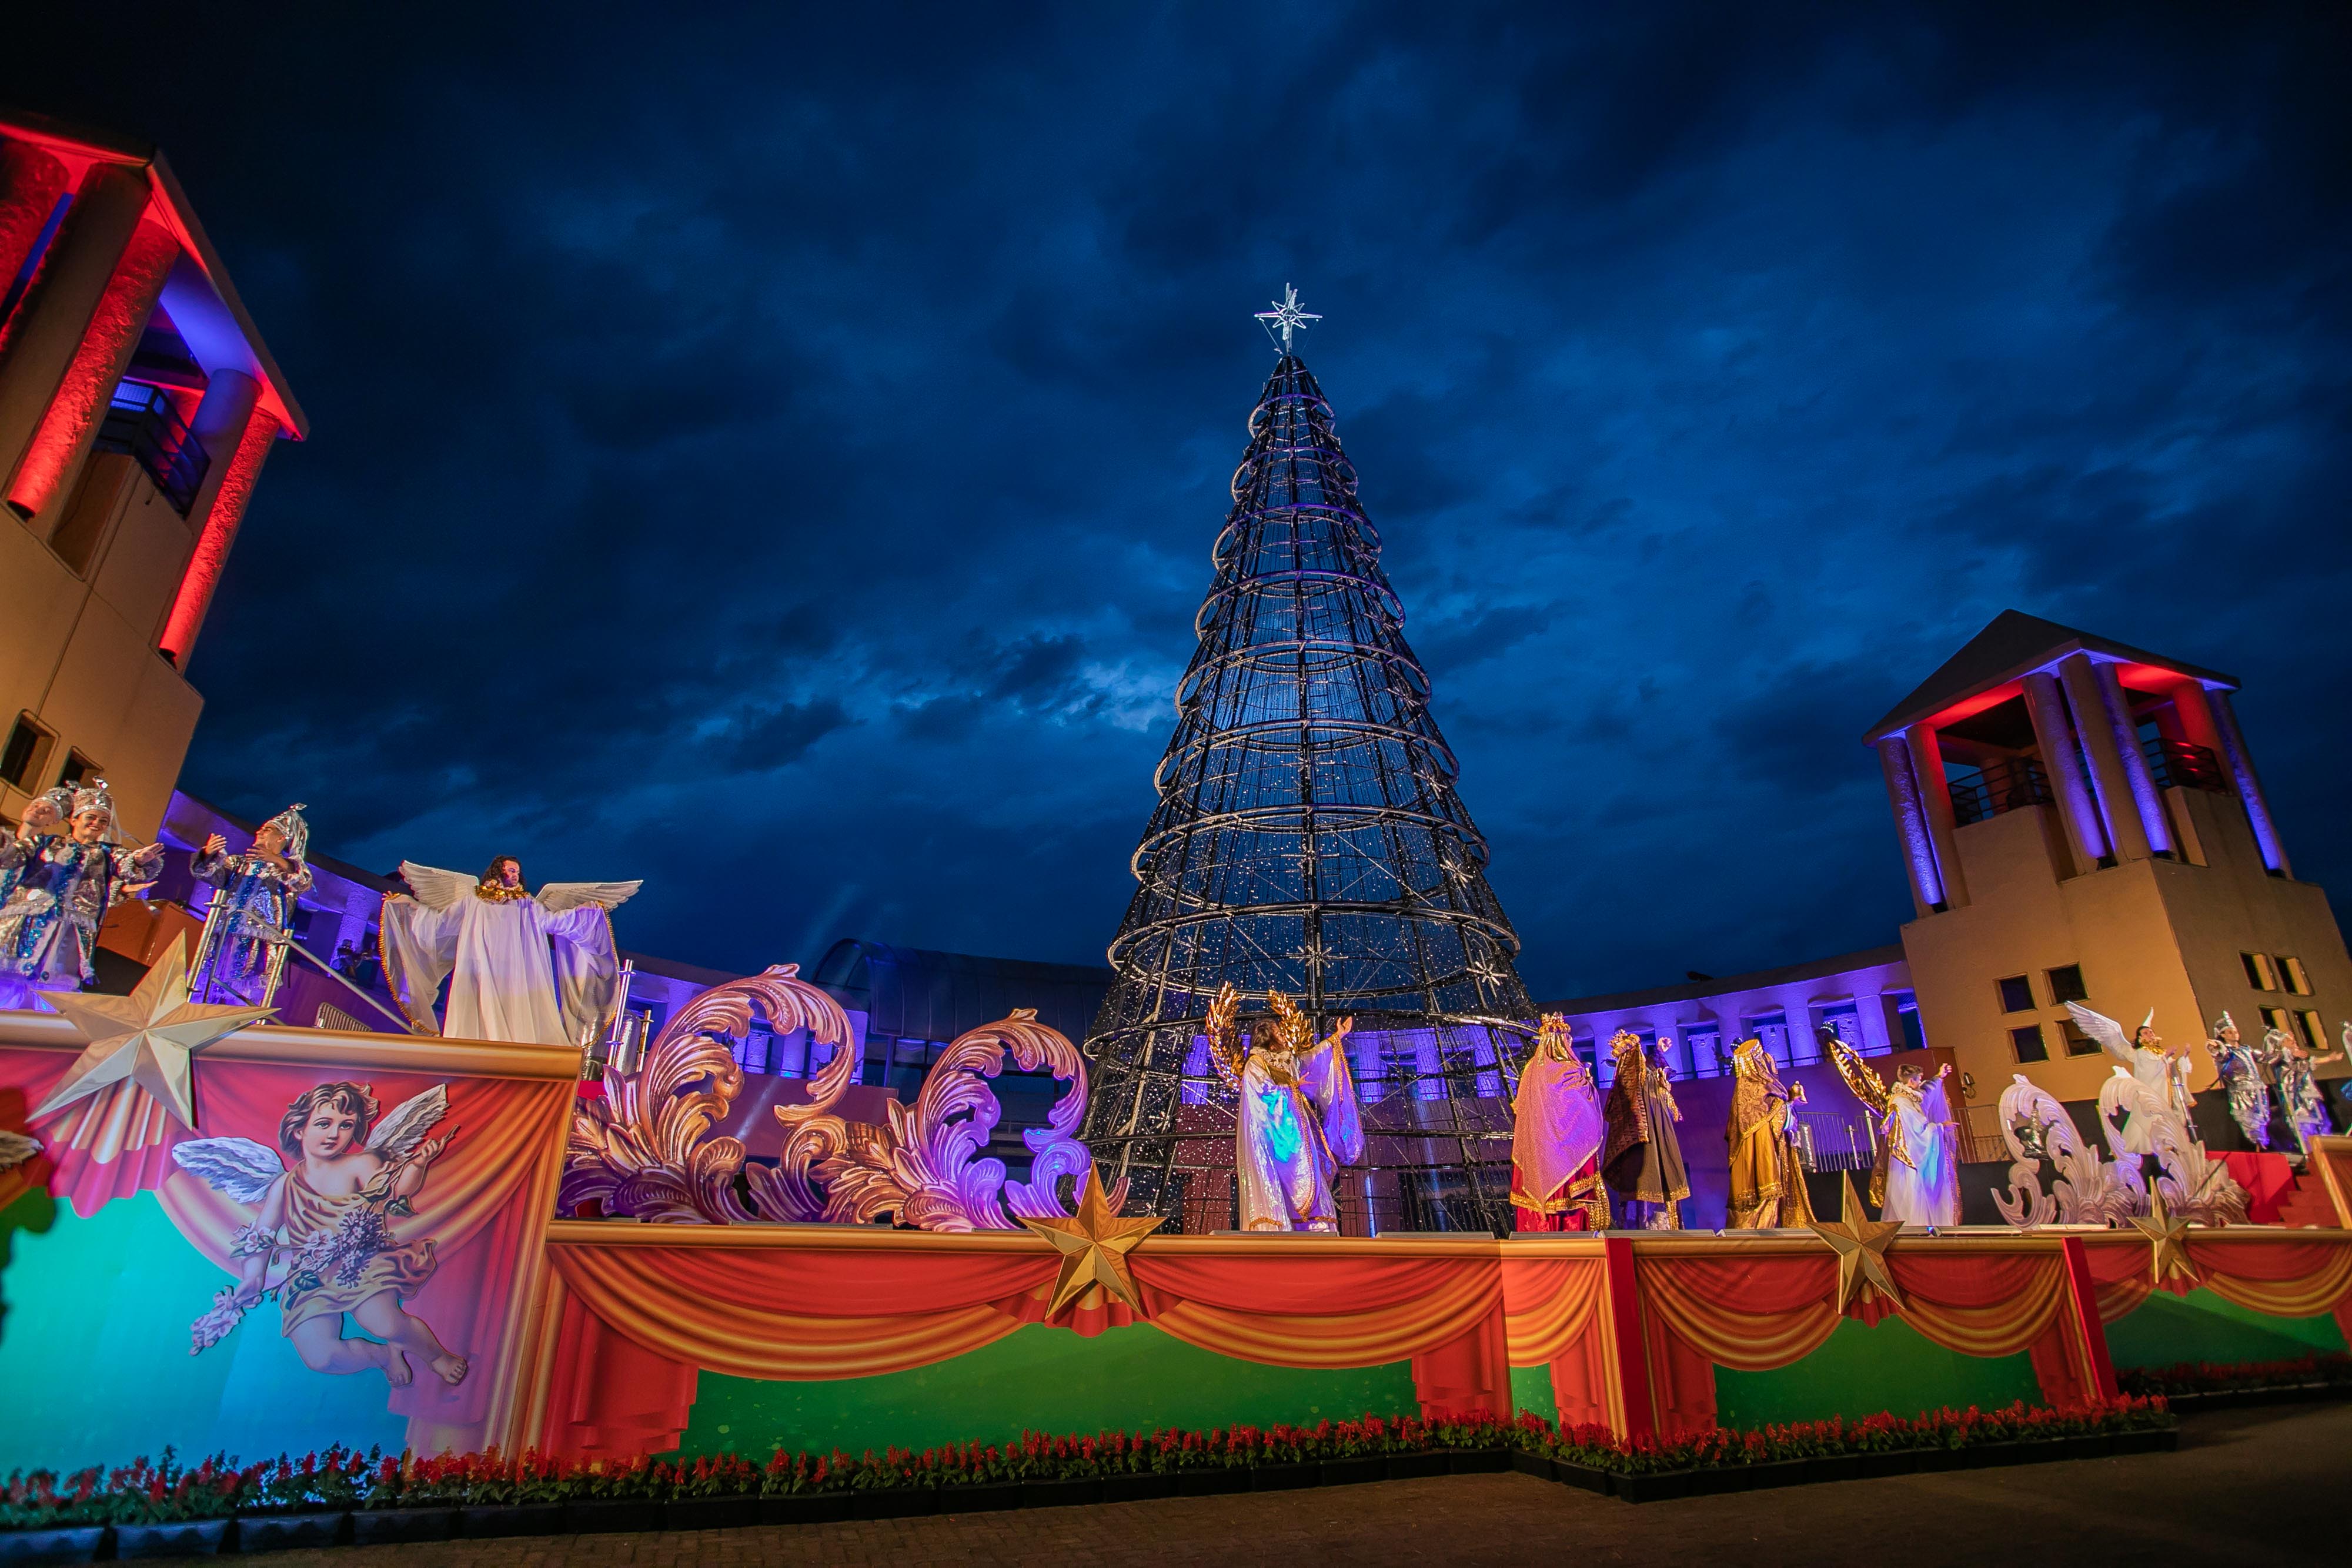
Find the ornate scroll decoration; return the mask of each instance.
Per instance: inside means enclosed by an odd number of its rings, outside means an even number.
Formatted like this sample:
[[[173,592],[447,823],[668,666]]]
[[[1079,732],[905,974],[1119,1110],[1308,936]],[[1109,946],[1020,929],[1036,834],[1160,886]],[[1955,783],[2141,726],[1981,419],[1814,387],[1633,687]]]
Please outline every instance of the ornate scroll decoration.
[[[944,1051],[911,1106],[890,1103],[884,1126],[845,1121],[835,1110],[856,1068],[847,1018],[830,997],[798,978],[789,964],[708,991],[669,1022],[635,1076],[609,1081],[605,1101],[583,1103],[573,1115],[560,1198],[562,1211],[687,1223],[803,1222],[866,1223],[888,1215],[919,1228],[940,1230],[1016,1229],[1023,1218],[1066,1219],[1074,1216],[1058,1196],[1063,1176],[1082,1192],[1094,1167],[1091,1153],[1074,1136],[1088,1101],[1086,1064],[1072,1042],[1025,1009],[961,1035]],[[807,1028],[814,1040],[837,1047],[809,1083],[809,1103],[773,1109],[785,1134],[778,1164],[748,1163],[740,1139],[712,1134],[743,1087],[728,1040],[748,1030],[757,1010],[779,1031]],[[985,1081],[1002,1071],[1007,1053],[1022,1071],[1047,1070],[1069,1086],[1050,1111],[1046,1125],[1023,1134],[1034,1157],[1030,1182],[1008,1184],[1003,1162],[980,1155],[1003,1113]],[[1124,1181],[1107,1195],[1113,1214],[1127,1196]]]
[[[2116,1162],[2105,1162],[2096,1147],[2083,1143],[2068,1113],[2053,1097],[2018,1073],[2000,1102],[2000,1130],[2011,1155],[2009,1191],[1993,1195],[2005,1221],[2020,1228],[2052,1223],[2119,1226],[2150,1213],[2151,1206],[2140,1159],[2125,1152],[2114,1113],[2134,1092],[2133,1080],[2121,1074],[2109,1080],[2100,1097],[2100,1119]],[[2158,1188],[2166,1208],[2176,1215],[2216,1226],[2245,1222],[2247,1196],[2217,1162],[2210,1162],[2182,1117],[2173,1114],[2152,1118],[2159,1168]],[[2041,1164],[2047,1158],[2058,1170],[2050,1193],[2042,1191]]]
[[[892,1103],[879,1137],[847,1137],[816,1166],[827,1190],[822,1218],[840,1222],[866,1222],[887,1213],[918,1228],[957,1231],[1018,1228],[1020,1218],[1068,1219],[1075,1213],[1059,1199],[1059,1178],[1067,1175],[1081,1190],[1093,1163],[1089,1150],[1073,1135],[1086,1108],[1087,1091],[1085,1061],[1066,1036],[1036,1021],[1035,1009],[1020,1008],[1004,1019],[968,1031],[950,1043],[931,1071],[912,1107]],[[1055,1102],[1045,1127],[1023,1134],[1034,1155],[1031,1182],[1006,1184],[1003,1162],[979,1155],[1002,1111],[982,1080],[1001,1072],[1007,1051],[1023,1071],[1048,1070],[1071,1087]],[[1112,1214],[1123,1207],[1127,1187],[1123,1179],[1107,1197]]]
[[[2096,1148],[2084,1145],[2063,1104],[2020,1073],[1999,1102],[2002,1135],[2012,1156],[2009,1192],[1993,1194],[2004,1219],[2013,1227],[2029,1228],[2056,1221],[2068,1224],[2115,1224],[2137,1212],[2133,1193],[2119,1178],[2118,1167],[2105,1165]],[[2042,1191],[2040,1166],[2046,1157],[2059,1172],[2051,1194]]]
[[[808,1028],[814,1040],[836,1048],[810,1087],[822,1104],[838,1098],[856,1065],[849,1019],[831,996],[797,978],[798,965],[782,965],[702,993],[672,1019],[653,1044],[638,1074],[607,1080],[607,1097],[576,1104],[567,1141],[558,1206],[568,1216],[590,1207],[604,1215],[645,1220],[726,1223],[765,1218],[746,1206],[738,1186],[746,1163],[741,1141],[710,1134],[741,1089],[742,1074],[727,1040],[746,1034],[758,1013],[777,1031]],[[791,1108],[811,1117],[821,1106]]]

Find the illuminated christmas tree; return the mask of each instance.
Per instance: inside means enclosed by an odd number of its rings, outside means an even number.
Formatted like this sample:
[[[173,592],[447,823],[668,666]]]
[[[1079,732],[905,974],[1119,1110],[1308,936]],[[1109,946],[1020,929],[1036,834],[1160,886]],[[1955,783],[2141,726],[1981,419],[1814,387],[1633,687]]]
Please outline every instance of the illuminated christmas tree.
[[[1292,347],[1305,322],[1294,292],[1264,316],[1282,352],[1249,420],[1250,444],[1231,483],[1234,504],[1213,550],[1216,578],[1195,620],[1200,642],[1177,691],[1180,721],[1154,778],[1160,800],[1131,862],[1139,885],[1108,954],[1117,976],[1087,1040],[1095,1085],[1086,1134],[1100,1162],[1132,1183],[1133,1203],[1198,1230],[1230,1224],[1231,1103],[1207,1061],[1204,1017],[1221,985],[1234,983],[1251,1011],[1282,990],[1325,1031],[1342,1015],[1357,1020],[1349,1049],[1372,1147],[1365,1168],[1341,1176],[1349,1228],[1484,1228],[1508,1222],[1508,1126],[1503,1069],[1522,1056],[1533,1011],[1514,965],[1519,944],[1484,874],[1489,851],[1455,789],[1456,762],[1430,713],[1430,682],[1402,633],[1403,609],[1379,563],[1380,546],[1319,386]]]

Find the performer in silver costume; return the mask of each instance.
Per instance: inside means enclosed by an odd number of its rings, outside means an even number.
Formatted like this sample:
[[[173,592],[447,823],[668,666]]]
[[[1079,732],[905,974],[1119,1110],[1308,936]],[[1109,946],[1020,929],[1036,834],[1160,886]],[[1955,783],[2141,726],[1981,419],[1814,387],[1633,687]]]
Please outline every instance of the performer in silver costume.
[[[2263,1049],[2276,1075],[2284,1116],[2305,1153],[2308,1153],[2309,1139],[2334,1131],[2313,1070],[2320,1062],[2336,1061],[2345,1053],[2341,1051],[2316,1057],[2284,1031],[2274,1028],[2266,1031]]]
[[[224,836],[212,834],[191,862],[194,878],[218,890],[207,916],[190,988],[202,1000],[230,995],[264,1003],[275,993],[285,967],[296,898],[311,888],[313,876],[306,862],[309,828],[299,801],[262,825],[248,851],[229,854]]]
[[[163,866],[163,846],[130,847],[112,841],[120,837],[113,803],[104,780],[91,780],[86,785],[55,788],[30,806],[16,836],[0,844],[0,874],[12,878],[0,914],[0,1009],[32,1009],[38,992],[79,989],[96,981],[92,960],[100,927],[110,907],[151,883]]]
[[[2205,1045],[2225,1086],[2231,1117],[2252,1147],[2262,1151],[2271,1147],[2272,1098],[2263,1052],[2243,1040],[2230,1013],[2225,1010],[2214,1023],[2212,1034]]]

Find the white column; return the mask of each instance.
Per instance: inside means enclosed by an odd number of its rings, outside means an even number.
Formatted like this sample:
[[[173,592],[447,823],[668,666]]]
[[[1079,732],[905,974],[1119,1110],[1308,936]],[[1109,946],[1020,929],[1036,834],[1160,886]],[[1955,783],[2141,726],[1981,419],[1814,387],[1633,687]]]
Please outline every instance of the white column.
[[[2110,852],[2120,861],[2148,859],[2151,848],[2118,745],[2116,730],[2106,713],[2105,700],[2095,663],[2085,653],[2076,653],[2060,662],[2060,677],[2077,725]]]

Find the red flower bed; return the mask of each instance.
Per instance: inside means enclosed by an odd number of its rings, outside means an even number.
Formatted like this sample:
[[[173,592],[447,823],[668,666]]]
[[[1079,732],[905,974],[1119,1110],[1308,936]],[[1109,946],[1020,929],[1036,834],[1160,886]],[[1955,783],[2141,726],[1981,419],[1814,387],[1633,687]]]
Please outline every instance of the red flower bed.
[[[2332,1386],[2352,1386],[2352,1354],[2314,1354],[2294,1359],[2242,1363],[2183,1362],[2164,1366],[2118,1369],[2118,1382],[2128,1394],[2176,1396],[2296,1387],[2323,1383]]]
[[[299,1511],[797,1494],[959,1487],[1276,1465],[1460,1449],[1517,1448],[1618,1473],[1635,1474],[1900,1448],[1950,1448],[2166,1427],[2173,1420],[2161,1398],[2126,1398],[2112,1405],[2059,1409],[1944,1410],[1909,1421],[1889,1416],[1713,1432],[1671,1443],[1621,1440],[1602,1426],[1555,1426],[1537,1416],[1439,1418],[1368,1416],[1351,1421],[1080,1436],[1024,1435],[1017,1443],[955,1443],[921,1450],[776,1452],[763,1463],[740,1455],[618,1460],[562,1458],[532,1452],[387,1456],[340,1448],[242,1467],[223,1455],[185,1469],[172,1455],[109,1470],[16,1472],[0,1489],[0,1529],[36,1529]]]

